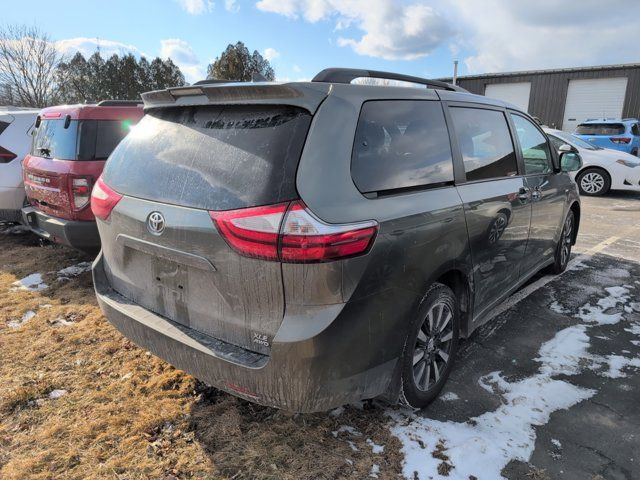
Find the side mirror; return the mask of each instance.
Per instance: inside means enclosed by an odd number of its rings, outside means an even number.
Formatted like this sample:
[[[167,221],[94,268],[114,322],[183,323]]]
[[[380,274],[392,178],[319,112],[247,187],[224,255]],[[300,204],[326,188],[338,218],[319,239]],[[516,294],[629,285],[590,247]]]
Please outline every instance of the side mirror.
[[[561,151],[560,157],[561,171],[566,172],[573,172],[577,171],[581,169],[583,164],[582,160],[579,154],[572,151]]]

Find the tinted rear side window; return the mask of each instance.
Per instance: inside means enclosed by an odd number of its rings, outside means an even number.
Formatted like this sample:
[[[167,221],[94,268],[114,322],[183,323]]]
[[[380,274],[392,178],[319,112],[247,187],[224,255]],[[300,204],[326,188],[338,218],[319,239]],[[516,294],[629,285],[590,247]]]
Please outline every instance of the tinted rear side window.
[[[10,123],[4,121],[0,121],[0,134],[8,127]]]
[[[516,155],[504,112],[474,108],[466,108],[454,107],[450,110],[457,139],[464,163],[467,181],[473,181],[494,178],[513,176],[518,174]]]
[[[129,132],[133,122],[129,120],[86,120],[81,122],[80,127],[78,154],[78,159],[85,160],[106,160],[118,144]]]
[[[625,127],[623,124],[613,123],[607,123],[599,124],[591,123],[589,124],[584,124],[578,125],[576,130],[576,134],[583,135],[620,135],[625,133]]]
[[[361,192],[375,192],[448,182],[453,181],[453,168],[450,144],[441,104],[433,101],[370,101],[363,104],[358,124],[355,138],[351,169],[354,182]]]
[[[295,174],[312,116],[305,110],[287,106],[195,106],[163,109],[149,112],[113,152],[103,174],[106,182],[119,193],[161,202],[212,210],[224,210],[276,203],[296,198]]]

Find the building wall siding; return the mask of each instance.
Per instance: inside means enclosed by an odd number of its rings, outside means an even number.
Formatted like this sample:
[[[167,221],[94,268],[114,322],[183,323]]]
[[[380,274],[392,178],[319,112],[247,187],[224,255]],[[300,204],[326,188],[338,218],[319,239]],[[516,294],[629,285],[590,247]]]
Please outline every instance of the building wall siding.
[[[623,111],[623,117],[640,118],[640,66],[633,65],[589,70],[581,69],[573,71],[516,73],[507,75],[463,77],[458,78],[458,85],[473,93],[484,95],[486,84],[492,84],[526,82],[531,82],[531,93],[529,103],[529,113],[539,118],[546,124],[557,129],[562,127],[569,82],[573,79],[593,79],[619,77],[628,77],[627,88]],[[443,80],[451,82],[451,78]]]

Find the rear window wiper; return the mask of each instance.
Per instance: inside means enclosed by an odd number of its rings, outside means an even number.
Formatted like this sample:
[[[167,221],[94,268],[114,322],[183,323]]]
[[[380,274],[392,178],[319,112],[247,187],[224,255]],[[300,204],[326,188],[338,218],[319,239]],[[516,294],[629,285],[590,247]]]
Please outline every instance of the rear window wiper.
[[[51,157],[51,153],[49,148],[37,148],[37,151],[42,155],[46,157]]]

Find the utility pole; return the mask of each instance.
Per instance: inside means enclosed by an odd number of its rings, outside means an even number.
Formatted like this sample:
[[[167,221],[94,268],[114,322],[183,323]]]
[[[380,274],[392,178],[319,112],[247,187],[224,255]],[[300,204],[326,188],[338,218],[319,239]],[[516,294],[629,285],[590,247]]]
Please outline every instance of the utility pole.
[[[453,85],[457,85],[458,69],[458,60],[454,60],[454,70],[453,77],[452,81]]]

